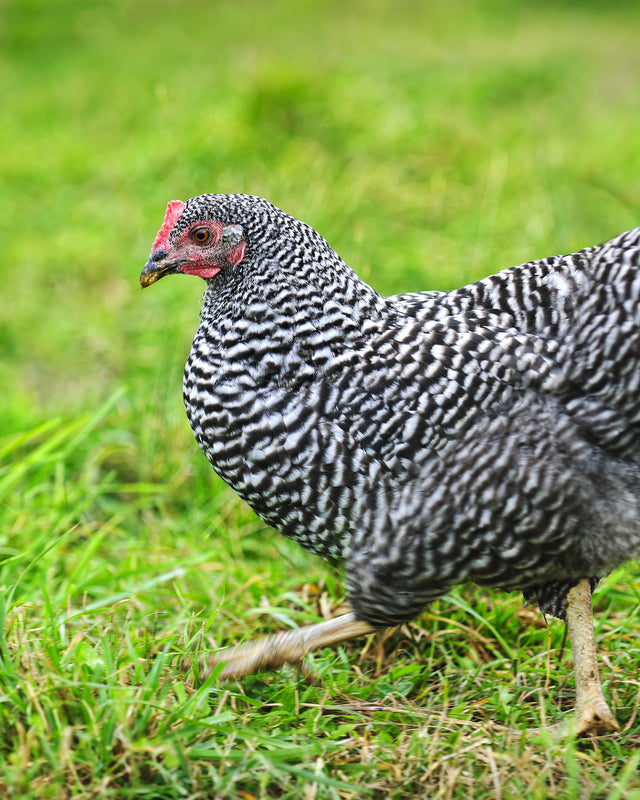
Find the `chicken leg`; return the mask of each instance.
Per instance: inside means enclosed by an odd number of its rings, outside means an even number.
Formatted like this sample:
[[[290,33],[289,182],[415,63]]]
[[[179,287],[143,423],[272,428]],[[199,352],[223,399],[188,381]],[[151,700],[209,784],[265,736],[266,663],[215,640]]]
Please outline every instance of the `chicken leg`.
[[[223,649],[208,664],[208,671],[221,662],[225,665],[220,675],[221,679],[239,678],[266,669],[274,669],[286,663],[298,663],[308,652],[378,630],[368,623],[358,619],[351,612],[335,618],[301,628],[278,633],[239,645]],[[609,708],[602,692],[598,674],[594,636],[590,585],[588,580],[581,580],[567,595],[566,617],[573,653],[577,694],[575,729],[577,735],[605,733],[619,731],[619,725]]]
[[[577,735],[606,733],[619,731],[619,726],[604,697],[598,674],[594,633],[590,583],[584,578],[568,592],[567,600],[566,618],[573,655],[576,686],[575,731]]]
[[[378,630],[366,622],[357,619],[353,611],[335,618],[300,628],[278,633],[219,651],[210,663],[210,668],[220,663],[225,664],[220,677],[225,679],[242,677],[266,669],[274,669],[286,663],[297,663],[310,651]]]

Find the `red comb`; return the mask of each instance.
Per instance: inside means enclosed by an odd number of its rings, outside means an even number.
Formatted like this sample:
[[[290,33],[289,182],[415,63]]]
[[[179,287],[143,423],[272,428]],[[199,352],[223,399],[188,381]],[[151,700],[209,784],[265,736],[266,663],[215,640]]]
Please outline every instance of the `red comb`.
[[[185,203],[178,200],[168,202],[164,219],[161,227],[153,243],[152,252],[160,249],[169,250],[169,235],[173,227],[181,215],[185,207]]]

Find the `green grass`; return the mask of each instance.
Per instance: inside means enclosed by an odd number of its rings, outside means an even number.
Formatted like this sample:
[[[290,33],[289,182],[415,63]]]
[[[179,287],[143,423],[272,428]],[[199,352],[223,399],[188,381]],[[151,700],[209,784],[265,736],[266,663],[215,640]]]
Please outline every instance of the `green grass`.
[[[383,292],[452,287],[518,262],[597,243],[639,223],[640,194],[640,10],[635,3],[407,0],[270,2],[5,2],[0,5],[2,303],[0,314],[0,794],[17,798],[439,798],[555,798],[640,800],[640,595],[633,564],[610,577],[596,593],[597,635],[605,690],[623,726],[621,735],[587,743],[524,731],[560,720],[573,702],[572,662],[560,622],[546,622],[514,596],[460,587],[404,629],[309,656],[304,665],[228,683],[198,675],[197,655],[217,647],[339,612],[344,599],[340,575],[262,525],[211,472],[190,434],[180,398],[182,367],[197,320],[200,283],[171,278],[141,296],[137,280],[168,200],[213,190],[260,193],[319,229],[359,273]]]

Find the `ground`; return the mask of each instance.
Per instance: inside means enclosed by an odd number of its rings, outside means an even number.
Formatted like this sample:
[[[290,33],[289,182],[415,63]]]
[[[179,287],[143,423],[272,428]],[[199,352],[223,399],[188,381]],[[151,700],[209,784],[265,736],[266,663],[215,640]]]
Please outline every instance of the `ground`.
[[[265,528],[213,474],[191,436],[180,398],[182,369],[197,319],[201,285],[193,279],[167,279],[147,294],[139,293],[138,278],[168,201],[212,190],[259,193],[317,228],[361,275],[383,292],[452,288],[512,264],[593,244],[640,224],[639,9],[635,3],[481,1],[417,2],[284,2],[96,3],[7,1],[0,18],[2,310],[0,318],[0,540],[0,788],[5,796],[25,798],[443,798],[639,798],[640,601],[635,564],[615,572],[595,592],[596,632],[604,689],[623,731],[594,741],[558,740],[544,727],[561,721],[574,698],[571,651],[563,645],[563,626],[522,605],[520,597],[461,586],[402,630],[319,652],[302,665],[229,683],[197,674],[198,652],[341,612],[344,596],[340,574]]]

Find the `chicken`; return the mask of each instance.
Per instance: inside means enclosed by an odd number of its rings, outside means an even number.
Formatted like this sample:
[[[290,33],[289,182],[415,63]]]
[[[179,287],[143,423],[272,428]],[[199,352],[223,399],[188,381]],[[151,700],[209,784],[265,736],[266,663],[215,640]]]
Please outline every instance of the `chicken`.
[[[618,724],[607,705],[597,677],[590,594],[598,579],[640,552],[640,227],[603,245],[510,268],[453,292],[426,292],[384,297],[361,280],[316,231],[257,196],[207,194],[170,204],[140,279],[143,288],[172,273],[196,275],[207,281],[200,320],[184,375],[184,403],[195,437],[214,469],[266,523],[327,560],[344,564],[351,614],[220,653],[227,677],[301,658],[309,649],[415,618],[428,603],[463,581],[523,592],[546,612],[567,620],[574,653],[578,693],[576,727],[579,733],[617,730]]]

